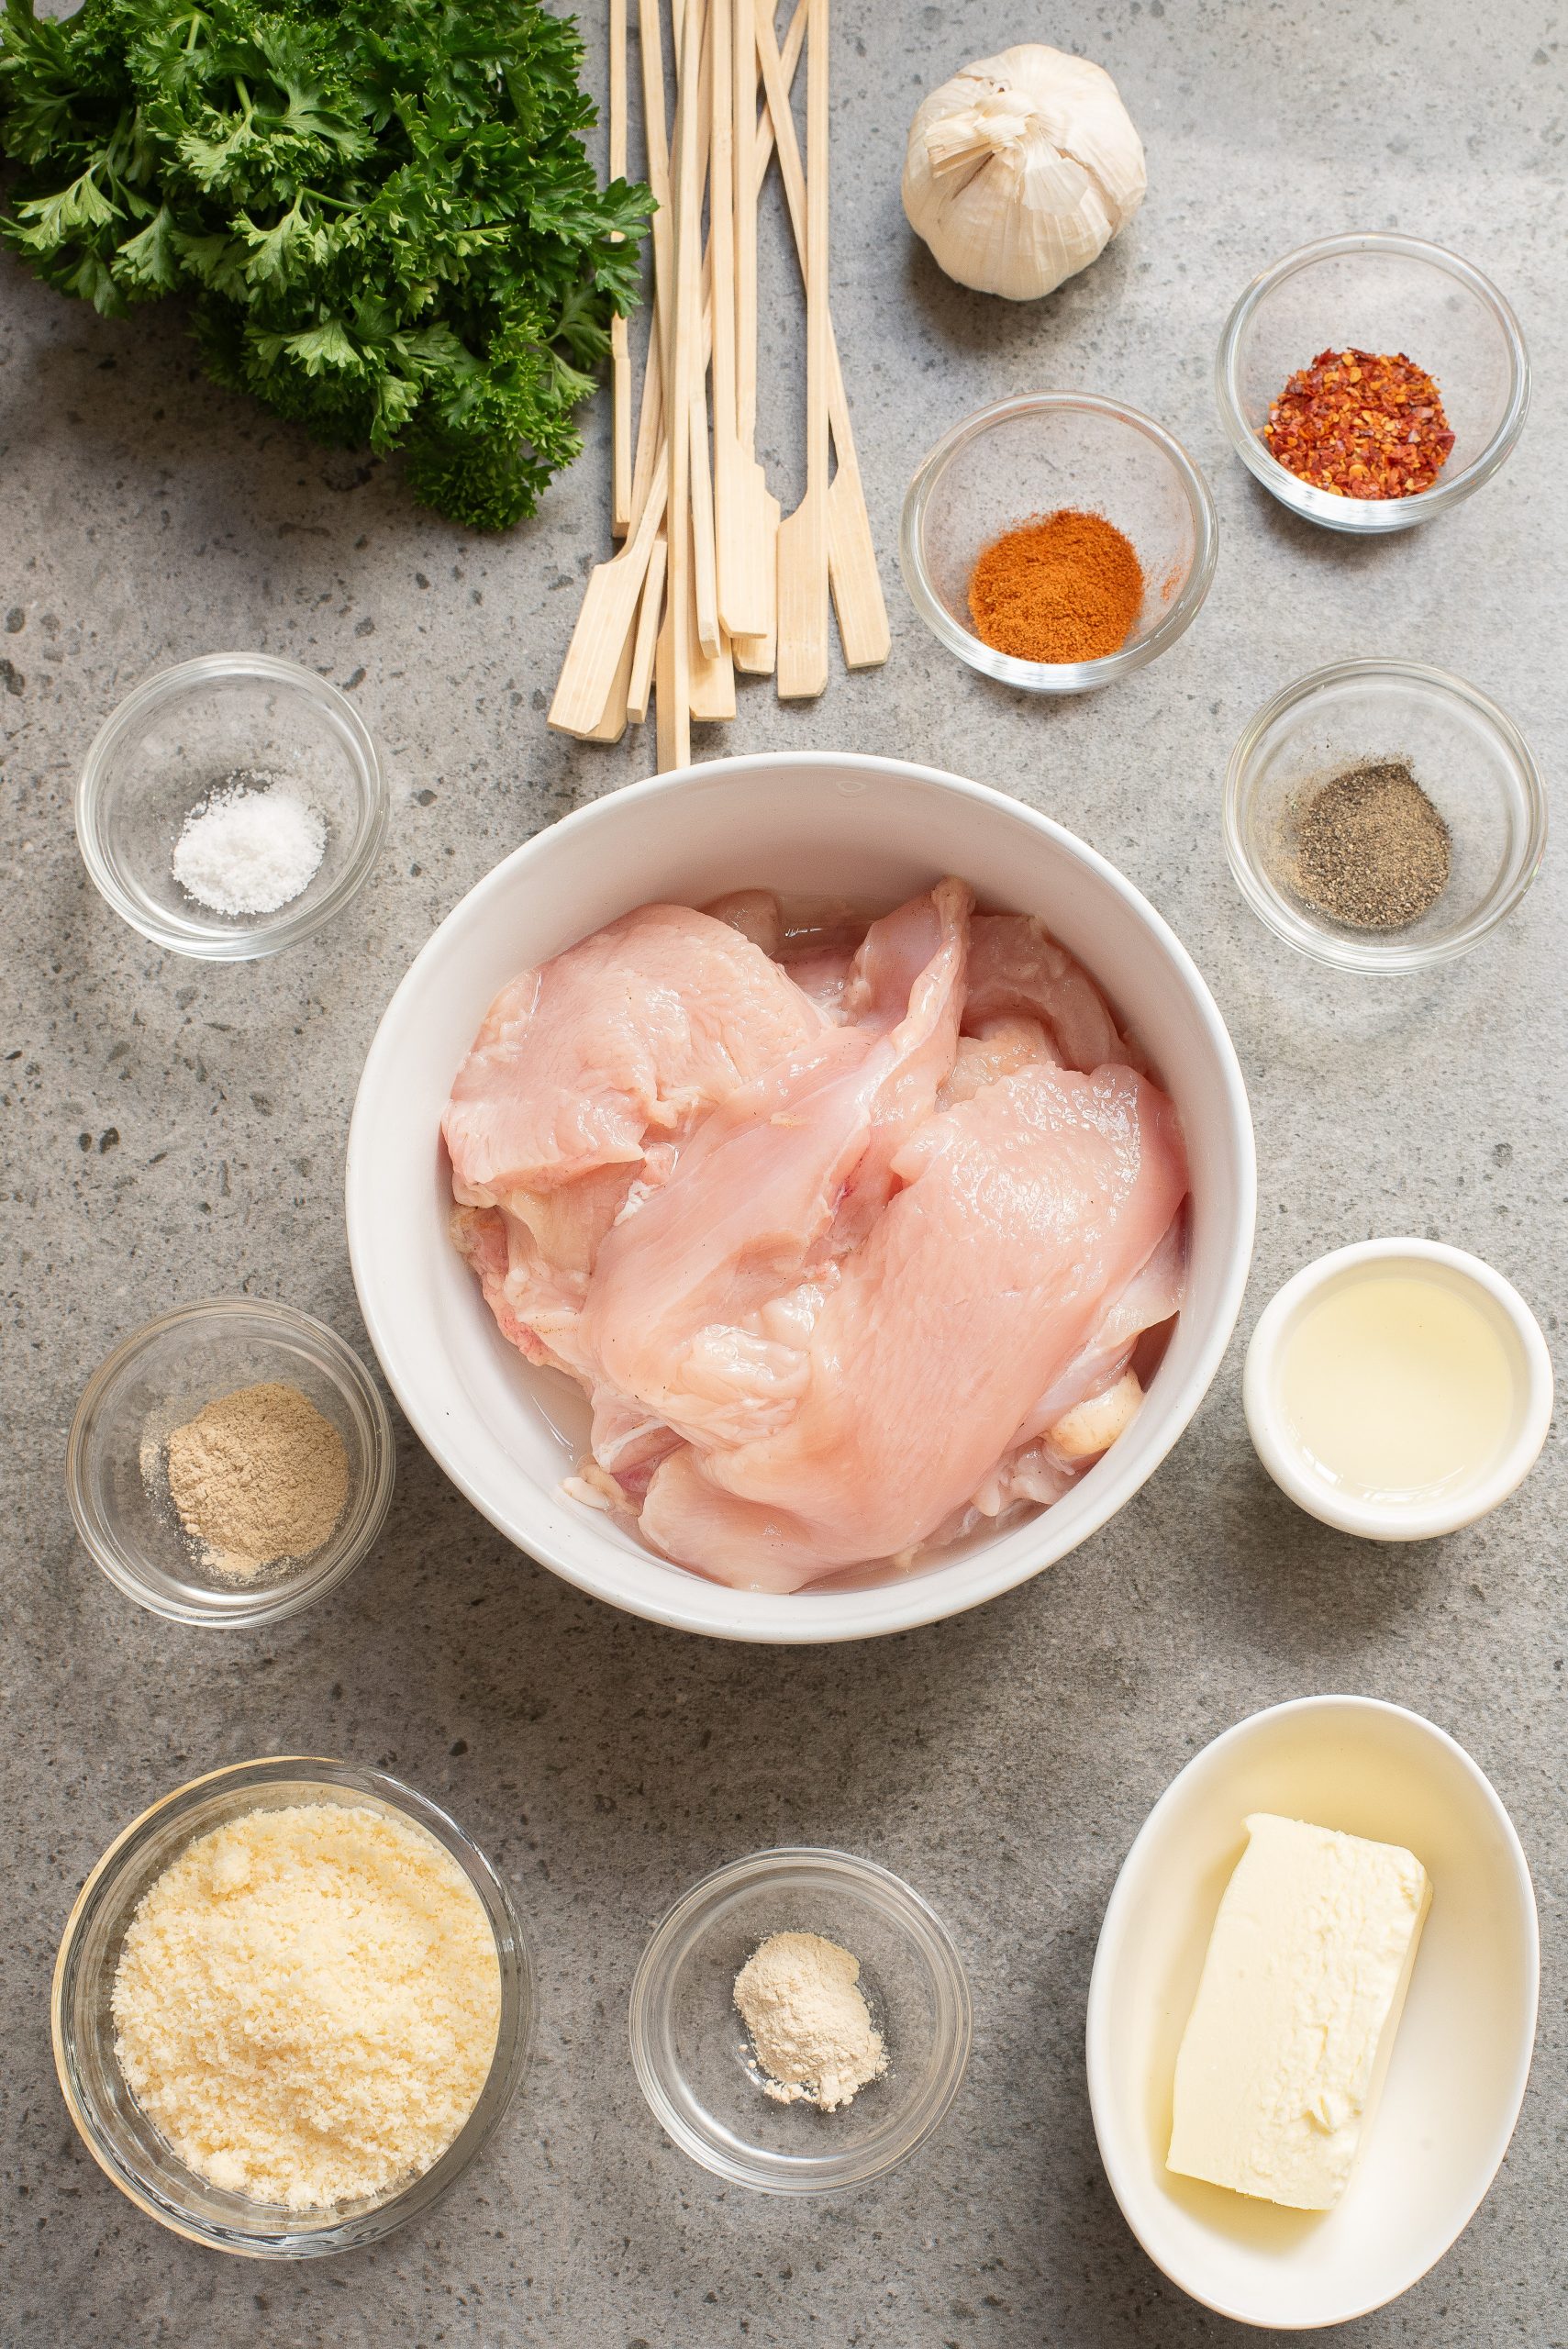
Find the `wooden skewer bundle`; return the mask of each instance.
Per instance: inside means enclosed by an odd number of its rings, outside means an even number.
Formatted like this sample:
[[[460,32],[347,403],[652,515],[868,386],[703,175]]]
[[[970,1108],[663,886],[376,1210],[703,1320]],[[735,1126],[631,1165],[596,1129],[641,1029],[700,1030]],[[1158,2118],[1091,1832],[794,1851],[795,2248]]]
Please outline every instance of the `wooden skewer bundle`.
[[[770,0],[637,0],[647,175],[657,204],[652,224],[653,294],[647,365],[634,437],[631,355],[624,330],[613,339],[613,529],[622,550],[593,570],[548,718],[551,727],[587,740],[615,741],[655,705],[661,769],[689,762],[692,723],[734,717],[736,672],[775,675],[781,698],[815,697],[828,683],[829,602],[849,668],[873,666],[888,658],[889,630],[828,306],[829,0],[798,0],[781,48]],[[806,473],[799,501],[785,518],[757,457],[757,203],[776,150],[805,289]],[[610,150],[613,171],[626,170],[628,107],[628,0],[611,0]],[[803,166],[789,94],[803,49],[807,56],[806,159]],[[666,113],[666,27],[675,96],[673,119]]]

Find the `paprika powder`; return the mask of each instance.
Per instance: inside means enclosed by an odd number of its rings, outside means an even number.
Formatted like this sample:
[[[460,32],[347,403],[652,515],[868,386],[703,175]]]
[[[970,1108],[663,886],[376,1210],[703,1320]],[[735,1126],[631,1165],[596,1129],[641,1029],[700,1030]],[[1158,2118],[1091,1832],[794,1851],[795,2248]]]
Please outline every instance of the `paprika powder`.
[[[971,574],[967,599],[975,632],[991,648],[1018,659],[1042,663],[1073,663],[1103,658],[1122,648],[1144,600],[1144,575],[1129,540],[1101,515],[1062,508],[1047,516],[1037,516],[1006,532],[982,551]]]

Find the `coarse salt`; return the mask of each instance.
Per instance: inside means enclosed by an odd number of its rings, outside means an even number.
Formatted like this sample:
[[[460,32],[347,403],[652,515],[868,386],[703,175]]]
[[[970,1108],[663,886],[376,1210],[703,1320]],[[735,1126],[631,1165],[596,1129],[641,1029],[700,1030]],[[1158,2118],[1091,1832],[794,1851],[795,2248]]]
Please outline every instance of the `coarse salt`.
[[[290,777],[239,772],[187,814],[172,856],[172,875],[187,894],[210,910],[228,915],[255,915],[276,911],[302,894],[320,865],[326,845],[326,821],[318,809]]]

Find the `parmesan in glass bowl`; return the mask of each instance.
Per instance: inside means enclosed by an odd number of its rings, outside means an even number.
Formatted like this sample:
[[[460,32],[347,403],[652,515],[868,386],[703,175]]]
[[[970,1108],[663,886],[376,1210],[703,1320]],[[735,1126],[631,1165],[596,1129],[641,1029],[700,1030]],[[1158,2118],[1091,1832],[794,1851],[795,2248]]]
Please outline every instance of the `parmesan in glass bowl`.
[[[239,1764],[195,1779],[154,1804],[115,1840],[86,1880],[65,1928],[56,1965],[52,1999],[52,2032],[57,2072],[72,2120],[100,2168],[139,2210],[171,2231],[204,2246],[261,2259],[304,2259],[373,2243],[439,2199],[465,2171],[499,2126],[526,2070],[535,2014],[534,1976],[522,1923],[511,1891],[491,1863],[454,1820],[419,1793],[382,1773],[315,1757],[275,1757]],[[307,2208],[233,2190],[188,2165],[131,2088],[115,2011],[115,1989],[129,1932],[146,1897],[200,1840],[255,1818],[304,1806],[338,1806],[434,1844],[431,1862],[450,1878],[454,1866],[473,1897],[495,1953],[498,1994],[495,2045],[473,2106],[438,2157],[379,2192]]]

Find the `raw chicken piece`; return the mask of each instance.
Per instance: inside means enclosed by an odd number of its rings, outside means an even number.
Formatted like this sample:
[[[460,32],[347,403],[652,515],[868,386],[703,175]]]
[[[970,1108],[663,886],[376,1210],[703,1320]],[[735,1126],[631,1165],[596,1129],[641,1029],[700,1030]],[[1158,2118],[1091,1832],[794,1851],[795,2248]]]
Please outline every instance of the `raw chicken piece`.
[[[495,999],[456,1079],[443,1123],[459,1204],[506,1206],[528,1219],[529,1197],[606,1167],[640,1165],[647,1134],[664,1135],[688,1125],[706,1108],[823,1031],[824,1017],[780,967],[728,923],[682,907],[656,904],[624,917],[514,982]]]
[[[872,918],[867,912],[844,903],[818,905],[795,927],[787,928],[780,959],[790,974],[829,1019],[839,1022],[846,1018],[843,997]]]
[[[704,910],[711,918],[729,925],[774,961],[779,960],[784,939],[784,925],[779,899],[773,892],[761,889],[737,890],[711,902]]]
[[[805,1386],[809,1333],[845,1255],[884,1210],[897,1152],[929,1114],[955,1052],[971,898],[960,884],[947,883],[873,928],[861,952],[853,985],[861,1024],[828,1031],[810,1050],[790,1056],[713,1111],[692,1138],[671,1181],[606,1237],[600,1252],[580,1336],[607,1386],[695,1441],[732,1445],[782,1425]]]
[[[671,1556],[735,1585],[788,1591],[849,1564],[907,1554],[964,1508],[998,1459],[997,1427],[1019,1428],[1032,1404],[1089,1344],[1106,1308],[1152,1255],[1185,1196],[1186,1170],[1179,1126],[1166,1097],[1129,1067],[1106,1066],[1091,1076],[1032,1064],[926,1121],[893,1163],[903,1183],[821,1305],[810,1333],[803,1393],[774,1431],[720,1449],[676,1452],[654,1472],[640,1520],[645,1535]]]
[[[587,1287],[586,1275],[561,1270],[543,1261],[524,1225],[499,1209],[457,1207],[451,1211],[450,1230],[454,1244],[479,1278],[484,1297],[504,1335],[531,1361],[585,1378],[590,1368],[577,1341],[577,1329]]]
[[[945,1109],[974,1097],[983,1087],[1031,1063],[1060,1065],[1060,1061],[1039,1021],[1023,1016],[987,1019],[976,1034],[961,1036],[956,1060],[940,1092],[938,1106]]]
[[[1180,1309],[1185,1281],[1185,1215],[1177,1211],[1151,1253],[1107,1306],[1088,1343],[1051,1378],[1017,1432],[1015,1442],[1023,1445],[1046,1433],[1063,1415],[1114,1386],[1125,1372],[1140,1335],[1171,1319]]]
[[[784,968],[827,1019],[835,1023],[844,1022],[844,996],[854,959],[854,952],[818,947],[810,952],[784,956]]]
[[[1024,915],[977,915],[972,926],[969,991],[964,1018],[965,1032],[977,1036],[992,1019],[1020,1015],[1040,1020],[1052,1039],[1062,1063],[1084,1074],[1106,1063],[1135,1061],[1095,982],[1038,921]]]

